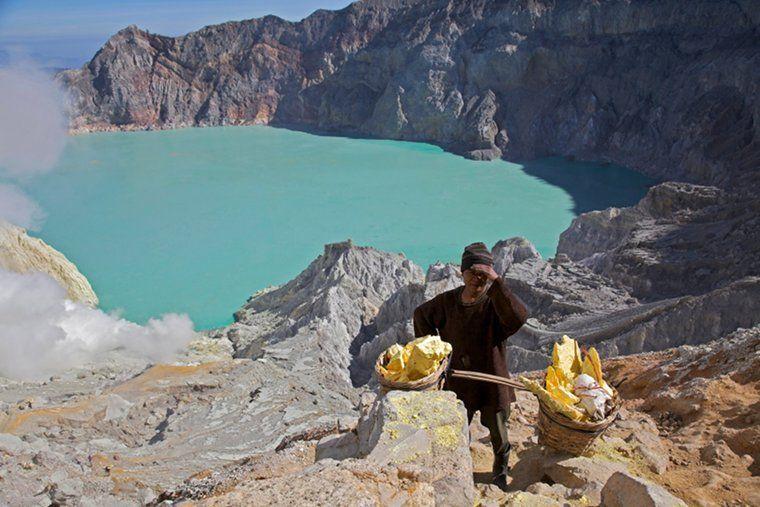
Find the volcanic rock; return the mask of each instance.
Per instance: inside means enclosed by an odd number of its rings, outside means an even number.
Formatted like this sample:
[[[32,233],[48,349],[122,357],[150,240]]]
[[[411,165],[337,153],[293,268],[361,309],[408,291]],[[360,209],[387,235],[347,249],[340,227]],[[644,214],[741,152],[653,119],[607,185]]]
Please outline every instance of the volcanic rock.
[[[606,507],[624,507],[630,505],[635,505],[645,507],[666,507],[687,506],[682,500],[674,496],[661,487],[639,478],[632,477],[625,473],[617,472],[610,477],[603,489],[601,495],[601,506]]]
[[[86,304],[93,307],[97,306],[99,301],[89,282],[79,271],[64,255],[37,238],[30,237],[24,229],[0,220],[0,268],[18,273],[37,272],[46,273],[57,281],[66,291],[69,299]]]
[[[748,4],[726,0],[699,0],[686,9],[676,0],[650,4],[618,0],[601,3],[589,0],[523,2],[431,0],[363,0],[338,11],[319,10],[296,24],[273,16],[209,26],[183,36],[165,37],[130,26],[115,34],[82,69],[61,72],[58,78],[71,96],[70,123],[74,130],[151,128],[268,123],[386,138],[433,142],[474,159],[502,157],[526,159],[555,154],[614,162],[655,175],[704,183],[722,183],[756,168],[759,144],[757,131],[758,19]]]
[[[670,182],[653,187],[638,205],[628,208],[613,208],[581,214],[560,237],[558,252],[627,288],[635,296],[649,301],[689,294],[703,294],[743,277],[760,273],[760,202],[751,191],[728,193],[717,188]]]

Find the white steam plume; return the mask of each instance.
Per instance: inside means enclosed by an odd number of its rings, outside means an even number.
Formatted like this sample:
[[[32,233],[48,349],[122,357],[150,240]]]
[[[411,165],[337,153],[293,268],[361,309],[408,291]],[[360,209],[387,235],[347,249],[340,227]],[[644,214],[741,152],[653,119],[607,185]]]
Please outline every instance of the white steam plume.
[[[43,221],[45,214],[35,201],[28,197],[24,192],[14,185],[4,184],[0,183],[0,218],[6,221],[27,229],[37,230]]]
[[[26,380],[39,380],[72,367],[95,362],[105,354],[118,349],[156,362],[170,360],[194,338],[193,324],[186,315],[169,314],[141,326],[66,299],[66,291],[45,273],[16,274],[0,269],[0,376]],[[26,180],[53,169],[64,148],[66,141],[65,118],[63,112],[63,96],[48,76],[27,62],[0,69],[0,177],[13,180]],[[44,213],[36,203],[13,184],[0,182],[0,218],[25,228],[37,228],[44,218]]]
[[[121,349],[157,362],[170,360],[185,348],[195,335],[192,322],[186,315],[168,314],[159,319],[152,319],[144,327],[66,299],[65,290],[47,275],[40,273],[21,274],[0,270],[0,376],[24,380],[40,380],[69,368],[98,360],[105,352]]]
[[[63,95],[48,75],[36,69],[31,63],[19,61],[6,68],[0,68],[0,176],[13,179],[25,179],[52,169],[63,151],[66,141],[65,117],[63,111]],[[14,185],[0,183],[0,219],[25,228],[38,229],[45,216],[39,206],[19,188]]]
[[[8,177],[23,177],[49,171],[55,165],[66,143],[65,117],[63,111],[63,95],[48,75],[36,69],[31,64],[22,62],[6,68],[0,68],[0,167]]]

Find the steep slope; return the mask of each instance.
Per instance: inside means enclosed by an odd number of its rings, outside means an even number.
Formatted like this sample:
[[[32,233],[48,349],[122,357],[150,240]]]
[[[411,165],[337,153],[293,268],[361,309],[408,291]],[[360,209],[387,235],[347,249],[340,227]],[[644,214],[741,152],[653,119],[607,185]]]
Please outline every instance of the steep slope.
[[[187,125],[271,123],[352,134],[433,142],[469,157],[522,159],[554,154],[617,162],[659,177],[723,184],[755,170],[760,157],[758,82],[760,75],[759,17],[752,1],[699,0],[684,8],[682,2],[563,0],[384,1],[359,1],[340,11],[318,11],[296,24],[270,17],[210,26],[181,37],[163,37],[130,27],[118,33],[81,69],[62,73],[59,78],[72,95],[71,116],[74,130],[122,128],[163,128]]]
[[[89,282],[65,256],[48,245],[40,239],[28,236],[25,230],[0,220],[0,269],[21,273],[38,271],[48,274],[57,281],[66,289],[68,296],[71,300],[84,303],[93,307],[98,306],[98,299]]]
[[[17,382],[0,377],[0,500],[10,504],[36,502],[35,494],[56,503],[149,503],[163,490],[169,499],[200,498],[241,485],[230,501],[271,491],[285,499],[300,480],[316,499],[333,490],[354,499],[355,488],[367,487],[380,499],[411,494],[415,483],[428,498],[436,482],[422,469],[407,466],[387,467],[348,457],[357,456],[356,425],[367,404],[363,402],[373,358],[387,343],[411,339],[409,317],[416,303],[462,282],[456,265],[432,265],[427,274],[402,256],[344,242],[330,245],[295,279],[280,287],[254,294],[237,313],[237,322],[191,344],[189,355],[175,364],[150,366],[124,358],[74,369],[43,382]],[[564,331],[599,348],[604,356],[688,344],[698,345],[757,323],[760,281],[752,276],[704,294],[642,305],[621,286],[569,260],[543,260],[525,239],[501,240],[494,249],[499,271],[535,310],[529,327],[508,341],[511,370],[543,368],[551,342]],[[607,370],[625,396],[636,400],[610,436],[614,437],[599,460],[629,460],[629,473],[662,483],[650,470],[667,462],[668,432],[659,436],[656,423],[638,413],[649,412],[663,428],[686,427],[699,416],[701,380],[686,386],[680,370],[699,371],[692,363],[720,366],[704,373],[719,384],[738,367],[745,376],[755,368],[757,333],[754,329],[747,339],[743,330],[721,344],[608,361]],[[588,465],[603,474],[579,489],[570,473],[578,464],[542,450],[530,439],[536,410],[533,399],[521,396],[513,427],[520,467],[515,466],[516,487],[540,496],[579,499],[578,494],[597,497],[618,465]],[[726,415],[734,426],[716,435],[740,458],[726,454],[723,443],[704,451],[706,460],[726,456],[743,480],[727,498],[749,499],[756,471],[756,421],[745,417],[756,401],[750,396],[754,377],[735,376],[736,384],[749,384],[728,401],[736,415]],[[684,485],[707,441],[674,461],[664,484],[680,496],[689,494]],[[677,357],[685,358],[662,375],[626,369],[650,358]],[[413,453],[431,439],[420,436],[395,442],[399,452]],[[700,486],[719,498],[724,480]],[[436,437],[445,441],[451,430],[441,430]],[[710,417],[724,417],[724,409],[715,409]],[[563,487],[545,484],[546,474]],[[436,468],[437,477],[446,477],[446,469]],[[633,434],[645,439],[640,450]]]
[[[129,128],[164,127],[270,122],[283,97],[322,81],[388,23],[395,9],[412,2],[403,0],[385,1],[372,0],[354,4],[340,11],[319,10],[300,22],[294,23],[273,16],[209,26],[182,37],[166,37],[149,33],[132,25],[115,34],[81,70],[61,72],[60,79],[73,94],[72,127],[76,129],[107,129],[112,126]]]
[[[650,301],[688,294],[700,294],[720,287],[740,278],[760,274],[760,201],[752,188],[727,193],[717,188],[680,183],[665,183],[652,188],[636,206],[625,208],[613,208],[585,213],[574,219],[570,227],[561,234],[557,252],[627,287],[636,297]]]

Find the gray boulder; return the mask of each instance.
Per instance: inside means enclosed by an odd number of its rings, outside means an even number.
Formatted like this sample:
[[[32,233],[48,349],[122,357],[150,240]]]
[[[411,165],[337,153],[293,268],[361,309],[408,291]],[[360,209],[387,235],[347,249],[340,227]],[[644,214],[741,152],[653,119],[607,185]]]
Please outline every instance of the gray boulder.
[[[387,395],[379,397],[362,416],[357,427],[360,455],[366,456],[367,460],[381,465],[412,466],[417,476],[424,478],[433,485],[437,505],[472,505],[475,498],[469,443],[469,432],[465,407],[452,392],[444,391],[417,392],[391,391]]]
[[[644,507],[685,507],[686,503],[676,497],[660,486],[656,485],[637,477],[632,476],[626,473],[617,472],[611,476],[604,486],[601,493],[601,506],[606,507],[625,507],[633,505]]]

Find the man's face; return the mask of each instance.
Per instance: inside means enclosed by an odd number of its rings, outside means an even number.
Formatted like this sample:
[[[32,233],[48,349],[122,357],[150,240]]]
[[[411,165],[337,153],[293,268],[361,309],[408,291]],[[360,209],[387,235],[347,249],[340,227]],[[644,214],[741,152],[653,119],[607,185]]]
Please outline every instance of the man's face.
[[[471,269],[467,269],[462,273],[465,286],[469,288],[472,291],[476,293],[483,291],[487,285],[488,279],[484,273],[475,271]]]

